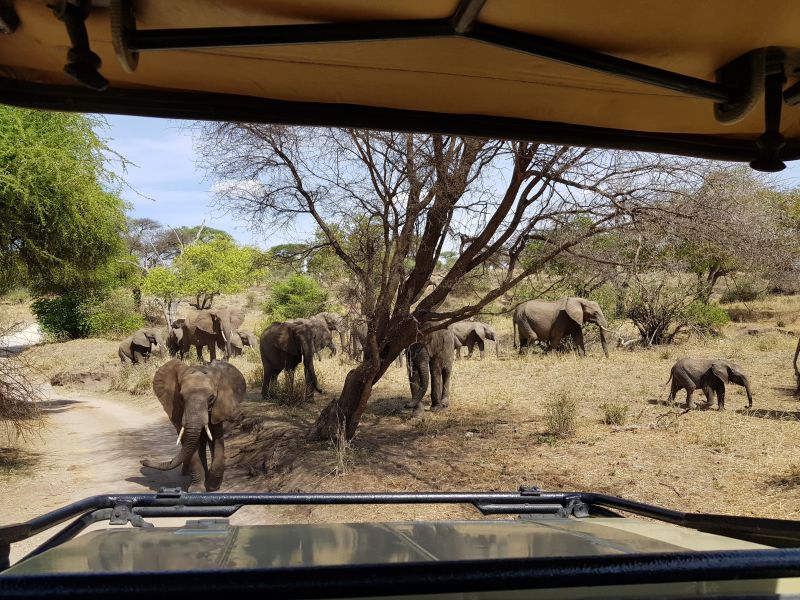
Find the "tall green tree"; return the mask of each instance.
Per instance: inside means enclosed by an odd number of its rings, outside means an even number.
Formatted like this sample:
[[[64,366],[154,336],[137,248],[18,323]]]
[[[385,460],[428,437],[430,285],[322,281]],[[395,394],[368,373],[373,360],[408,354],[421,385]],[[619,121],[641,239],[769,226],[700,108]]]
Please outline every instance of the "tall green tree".
[[[0,288],[19,284],[22,280],[37,293],[61,293],[71,290],[104,287],[120,275],[119,264],[114,259],[124,254],[125,206],[118,193],[121,182],[108,166],[108,147],[94,131],[103,124],[96,118],[85,115],[36,111],[0,106],[0,243],[0,266],[7,276],[0,281]]]

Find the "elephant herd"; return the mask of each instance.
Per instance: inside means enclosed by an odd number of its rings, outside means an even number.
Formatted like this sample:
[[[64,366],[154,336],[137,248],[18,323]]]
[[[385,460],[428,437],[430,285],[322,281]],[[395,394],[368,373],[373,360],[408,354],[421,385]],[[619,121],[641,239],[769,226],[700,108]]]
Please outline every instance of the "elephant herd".
[[[229,363],[215,361],[217,348],[223,351],[225,358],[241,353],[243,346],[256,347],[254,334],[237,329],[243,322],[242,312],[226,309],[199,311],[172,324],[166,346],[172,355],[184,357],[193,345],[201,361],[203,348],[209,348],[210,364],[190,365],[174,358],[162,366],[154,376],[153,389],[176,430],[181,448],[170,461],[142,460],[143,466],[167,471],[182,465],[184,474],[192,476],[189,491],[214,491],[221,486],[224,470],[223,422],[230,417],[245,394],[246,384],[241,372]],[[258,343],[264,372],[262,393],[264,397],[282,370],[291,382],[296,368],[302,362],[304,367],[307,398],[321,391],[314,367],[314,359],[326,347],[334,356],[337,351],[332,335],[336,331],[342,347],[358,360],[366,339],[367,327],[363,320],[348,327],[340,314],[324,312],[309,317],[273,323],[262,332]],[[447,409],[454,362],[465,345],[471,357],[476,346],[483,359],[486,341],[494,341],[499,356],[498,336],[490,325],[475,321],[463,321],[429,333],[410,345],[404,352],[411,391],[410,407],[414,417],[423,414],[423,397],[431,386],[431,412]],[[514,344],[519,339],[519,353],[537,343],[547,351],[556,349],[564,339],[571,338],[580,354],[586,355],[582,329],[587,322],[598,325],[603,353],[608,356],[605,334],[610,329],[597,302],[571,296],[554,302],[533,300],[519,304],[513,313]],[[673,365],[667,384],[671,382],[670,401],[674,402],[678,391],[685,389],[687,409],[693,408],[693,392],[702,390],[709,407],[715,399],[720,410],[725,407],[725,385],[729,383],[744,387],[751,408],[752,396],[749,379],[737,364],[726,360],[686,358]],[[165,348],[158,330],[141,329],[119,345],[120,360],[136,363],[146,360],[152,348]],[[800,340],[793,359],[800,394]],[[207,448],[211,456],[210,464],[207,458]]]

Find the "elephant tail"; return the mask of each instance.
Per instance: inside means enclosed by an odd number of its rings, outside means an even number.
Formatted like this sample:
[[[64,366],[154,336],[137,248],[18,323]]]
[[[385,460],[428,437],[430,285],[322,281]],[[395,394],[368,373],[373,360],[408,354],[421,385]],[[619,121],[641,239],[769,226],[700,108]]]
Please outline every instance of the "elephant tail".
[[[669,377],[667,381],[664,385],[669,385],[673,378],[673,373],[671,372]]]

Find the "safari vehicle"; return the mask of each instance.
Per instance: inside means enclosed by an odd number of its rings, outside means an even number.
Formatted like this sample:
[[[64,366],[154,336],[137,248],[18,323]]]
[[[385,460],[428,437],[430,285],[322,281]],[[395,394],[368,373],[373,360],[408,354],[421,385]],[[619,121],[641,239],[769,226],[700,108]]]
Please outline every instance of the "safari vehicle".
[[[365,2],[361,0],[289,2],[256,0],[147,2],[136,0],[2,0],[0,10],[0,102],[33,108],[165,117],[427,131],[667,153],[749,163],[755,170],[776,171],[800,156],[800,52],[800,3],[784,0],[751,3],[681,0],[671,2],[454,0]],[[800,523],[772,519],[684,513],[594,493],[523,490],[511,493],[187,494],[167,489],[158,494],[94,496],[27,522],[0,528],[0,594],[7,596],[210,597],[228,593],[241,597],[345,597],[423,595],[517,596],[534,589],[540,597],[767,597],[800,595]],[[438,522],[233,526],[223,520],[244,505],[380,504],[463,503],[474,505],[484,518],[463,522]],[[9,545],[67,522],[66,526],[26,558],[8,568]],[[192,518],[180,527],[150,527],[165,516]],[[78,536],[90,523],[107,521],[112,527]]]

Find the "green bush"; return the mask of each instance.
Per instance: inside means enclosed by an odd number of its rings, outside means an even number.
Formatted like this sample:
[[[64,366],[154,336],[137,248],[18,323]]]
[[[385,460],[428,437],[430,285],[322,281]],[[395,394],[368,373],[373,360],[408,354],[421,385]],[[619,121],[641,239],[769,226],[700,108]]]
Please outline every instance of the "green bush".
[[[59,296],[38,298],[33,301],[31,307],[43,331],[58,340],[81,338],[89,336],[90,332],[86,311],[88,305],[87,296],[80,292],[69,292]]]
[[[263,309],[266,316],[265,321],[267,325],[273,321],[284,321],[295,318],[307,317],[325,310],[328,298],[327,292],[313,279],[305,275],[295,274],[280,282],[273,285],[270,300],[264,304]]]
[[[588,293],[588,299],[596,301],[600,305],[603,312],[607,319],[621,318],[622,306],[619,290],[610,284],[605,284]]]
[[[766,295],[766,289],[755,280],[750,278],[741,278],[734,281],[728,285],[726,290],[722,294],[720,298],[720,303],[749,302],[761,299]]]
[[[134,308],[132,296],[125,290],[120,289],[109,292],[97,292],[91,293],[69,292],[60,296],[36,298],[31,307],[43,331],[58,340],[82,338],[94,336],[122,337],[143,326],[144,319]]]
[[[686,310],[686,319],[689,324],[702,333],[713,335],[720,335],[722,327],[730,322],[730,316],[723,308],[715,304],[707,304],[699,302],[695,302],[688,306]]]
[[[115,338],[125,337],[134,331],[144,326],[144,318],[136,309],[132,294],[126,289],[111,290],[106,297],[94,297],[91,304],[86,309],[88,330],[90,336],[105,336]]]

